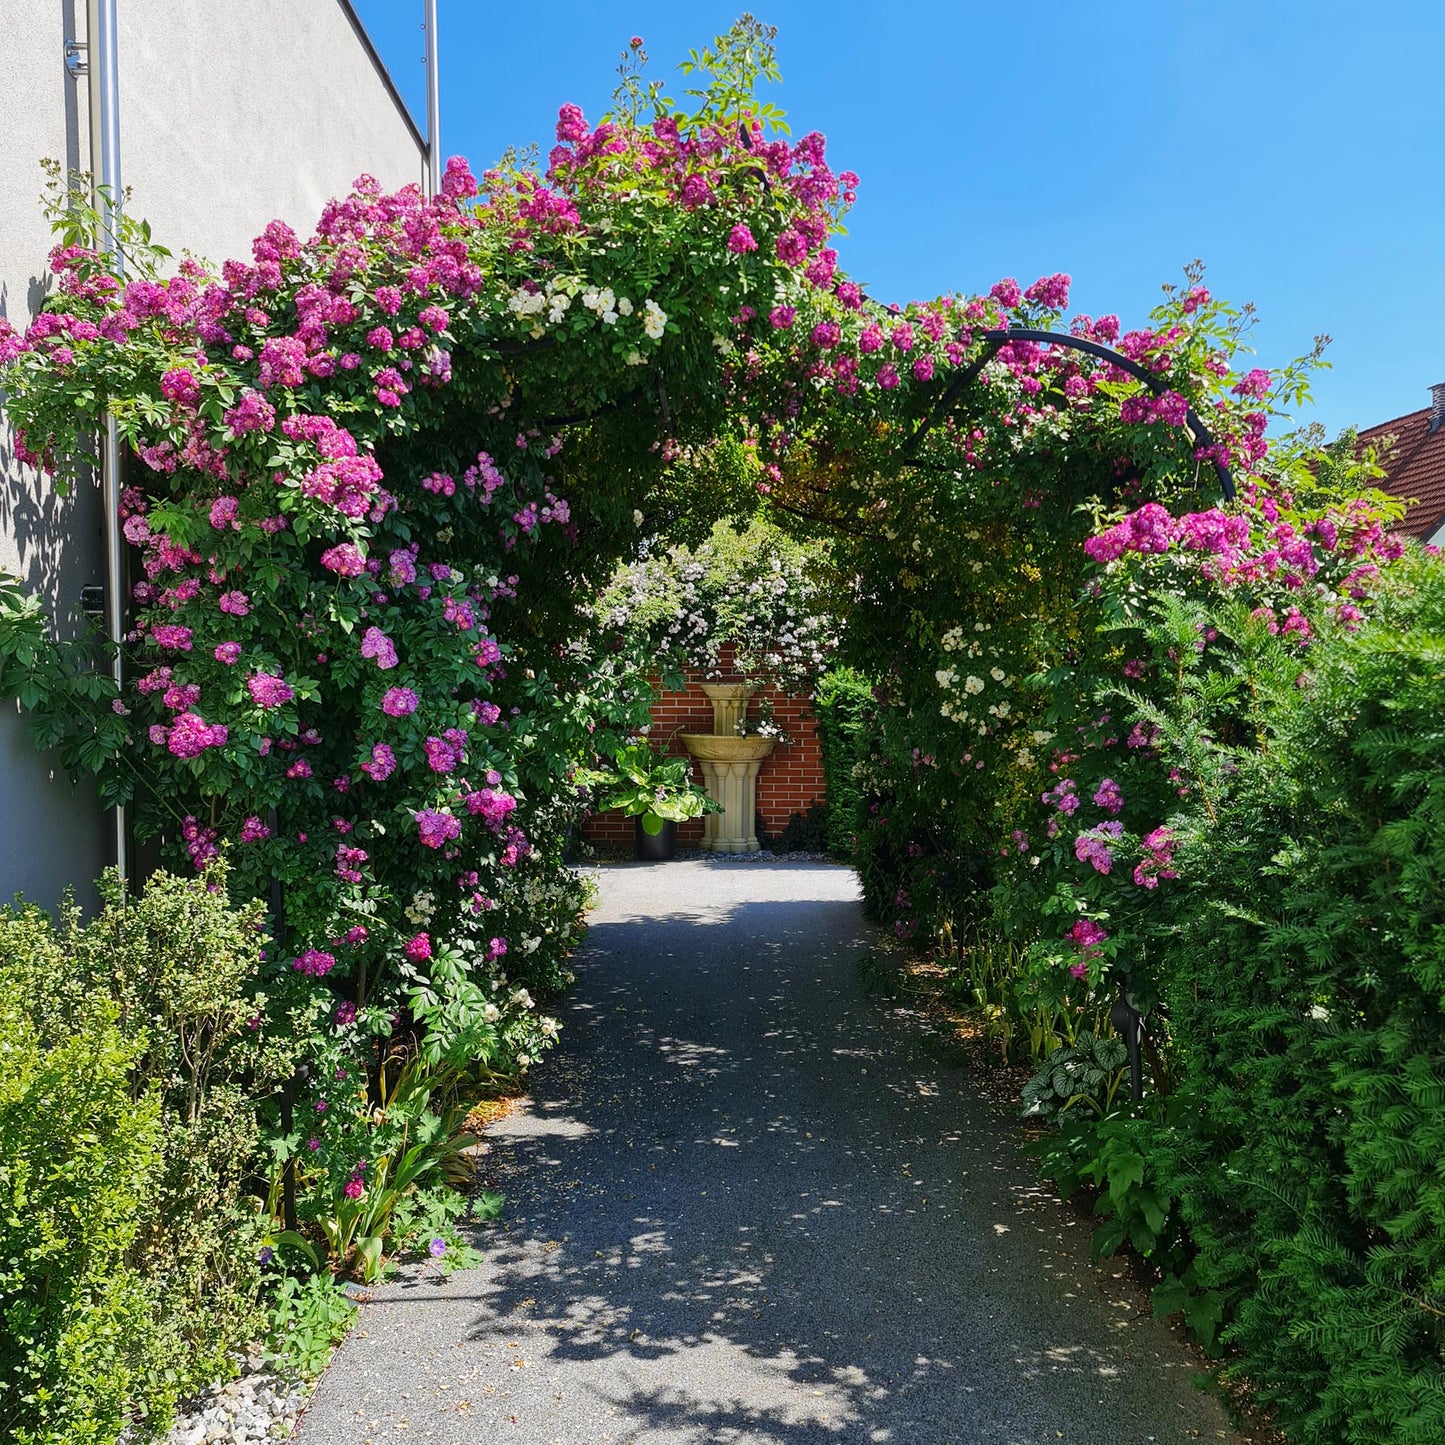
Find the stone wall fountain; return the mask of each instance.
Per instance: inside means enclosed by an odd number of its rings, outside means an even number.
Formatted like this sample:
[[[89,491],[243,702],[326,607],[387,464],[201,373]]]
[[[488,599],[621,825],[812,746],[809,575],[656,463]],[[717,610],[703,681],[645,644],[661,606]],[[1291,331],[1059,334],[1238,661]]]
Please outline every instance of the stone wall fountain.
[[[713,734],[682,734],[681,742],[701,766],[707,792],[724,810],[704,816],[703,850],[732,853],[757,851],[761,848],[755,830],[757,778],[762,762],[775,746],[775,739],[757,736],[739,736],[736,728],[745,717],[753,688],[748,684],[702,684],[713,705],[714,727]]]

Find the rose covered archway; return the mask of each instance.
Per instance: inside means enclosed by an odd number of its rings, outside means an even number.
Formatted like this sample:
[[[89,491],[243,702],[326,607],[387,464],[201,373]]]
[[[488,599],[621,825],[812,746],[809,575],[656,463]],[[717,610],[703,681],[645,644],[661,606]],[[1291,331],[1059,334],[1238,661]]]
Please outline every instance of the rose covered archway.
[[[320,1199],[366,1158],[376,1043],[404,1026],[428,1063],[523,1069],[553,1034],[535,1002],[563,984],[583,900],[562,848],[588,797],[576,776],[615,752],[646,713],[645,665],[584,624],[579,608],[646,539],[700,535],[715,518],[763,510],[803,535],[829,537],[850,655],[879,664],[891,753],[876,765],[861,868],[874,906],[906,936],[937,921],[942,896],[972,869],[980,891],[1025,867],[1031,835],[1079,832],[1015,888],[1034,925],[1046,919],[1054,977],[1107,996],[1176,861],[1164,800],[1192,784],[1166,772],[1137,819],[1112,773],[1082,792],[1076,773],[1117,745],[1139,764],[1161,760],[1157,658],[1131,654],[1152,596],[1224,592],[1281,649],[1357,622],[1375,570],[1397,554],[1380,509],[1301,439],[1266,440],[1270,413],[1305,396],[1308,362],[1273,374],[1240,363],[1249,319],[1214,300],[1193,270],[1140,329],[1067,311],[1067,276],[896,306],[875,302],[842,268],[834,242],[859,180],[831,166],[820,134],[787,140],[754,89],[775,74],[766,33],[749,22],[704,51],[692,110],[666,103],[633,52],[613,113],[597,126],[564,105],[545,171],[511,159],[477,177],[454,159],[435,198],[358,183],[304,240],[279,222],[264,228],[249,260],[161,275],[138,230],[126,234],[133,279],[119,285],[99,252],[75,237],[55,251],[56,295],[23,337],[0,325],[8,410],[30,459],[63,478],[107,408],[134,458],[121,506],[135,574],[119,691],[84,647],[47,644],[42,617],[8,593],[2,678],[75,771],[92,773],[173,861],[204,869],[224,847],[235,892],[278,902],[258,1028],[308,1028],[312,1067],[292,1107],[328,1111],[325,1131],[279,1145]],[[1109,686],[1128,698],[1136,730],[1121,738],[1096,700]]]

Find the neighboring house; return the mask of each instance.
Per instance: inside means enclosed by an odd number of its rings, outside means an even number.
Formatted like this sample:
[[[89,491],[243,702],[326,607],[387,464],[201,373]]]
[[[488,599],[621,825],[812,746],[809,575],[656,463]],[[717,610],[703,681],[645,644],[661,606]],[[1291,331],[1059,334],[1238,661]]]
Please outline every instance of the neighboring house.
[[[1381,488],[1410,503],[1399,531],[1434,545],[1445,546],[1445,382],[1431,386],[1431,405],[1359,432],[1359,442],[1373,445],[1386,472]],[[1393,438],[1393,444],[1386,445],[1386,438]]]
[[[219,262],[233,256],[250,259],[250,239],[275,217],[308,236],[325,201],[368,172],[389,189],[426,181],[427,146],[347,0],[115,0],[120,172],[132,215],[150,221],[157,242]],[[88,40],[86,0],[11,0],[3,6],[0,47],[5,83],[0,103],[0,314],[22,330],[44,301],[51,236],[39,205],[44,157],[77,171],[92,170],[89,78],[67,66],[67,45]],[[13,701],[0,714],[0,903],[16,891],[49,906],[73,883],[83,901],[94,896],[90,884],[108,860],[109,828],[93,794],[73,788],[51,759],[35,754]],[[43,598],[63,634],[81,627],[81,590],[104,582],[103,516],[98,486],[83,486],[64,499],[15,460],[11,435],[0,411],[0,571],[18,575]]]

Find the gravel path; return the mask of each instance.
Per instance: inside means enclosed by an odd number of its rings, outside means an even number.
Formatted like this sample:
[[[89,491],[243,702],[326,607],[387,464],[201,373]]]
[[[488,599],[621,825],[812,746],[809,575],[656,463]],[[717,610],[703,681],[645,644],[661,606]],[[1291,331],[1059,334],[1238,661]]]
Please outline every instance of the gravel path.
[[[556,1053],[534,1073],[532,1099],[490,1132],[492,1180],[509,1195],[504,1221],[480,1231],[486,1264],[444,1282],[423,1275],[376,1290],[301,1422],[299,1445],[402,1439],[516,1445],[886,1442],[891,1445],[1127,1445],[1131,1442],[1240,1441],[1215,1400],[1192,1389],[1193,1354],[1108,1269],[1088,1265],[1088,1229],[1037,1186],[1010,1121],[969,1090],[968,1075],[928,1057],[913,1022],[860,997],[854,965],[866,937],[852,872],[831,864],[705,860],[600,869],[601,895]]]

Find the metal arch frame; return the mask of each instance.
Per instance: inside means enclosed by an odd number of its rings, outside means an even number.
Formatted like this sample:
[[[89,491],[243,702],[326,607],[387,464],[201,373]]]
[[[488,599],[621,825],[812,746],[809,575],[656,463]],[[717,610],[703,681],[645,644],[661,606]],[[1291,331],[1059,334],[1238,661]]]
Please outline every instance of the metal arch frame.
[[[984,345],[978,356],[951,381],[940,397],[939,403],[919,425],[907,443],[907,452],[911,456],[938,418],[948,412],[965,389],[1004,346],[1016,341],[1027,341],[1082,352],[1104,361],[1126,372],[1144,384],[1157,396],[1168,389],[1167,383],[1122,353],[1099,343],[1068,334],[1012,324],[1007,327],[983,332]],[[1192,406],[1188,405],[1185,422],[1199,444],[1207,448],[1215,447],[1213,435]],[[1236,500],[1236,488],[1229,465],[1216,456],[1214,466],[1225,500]]]

